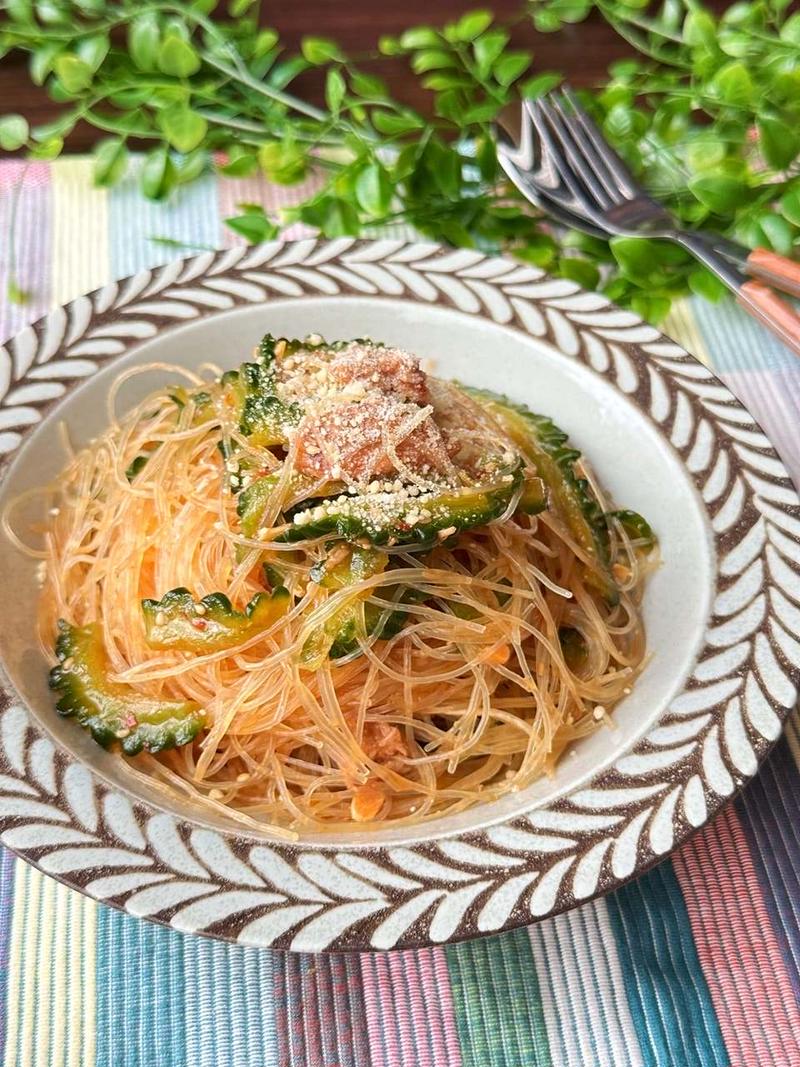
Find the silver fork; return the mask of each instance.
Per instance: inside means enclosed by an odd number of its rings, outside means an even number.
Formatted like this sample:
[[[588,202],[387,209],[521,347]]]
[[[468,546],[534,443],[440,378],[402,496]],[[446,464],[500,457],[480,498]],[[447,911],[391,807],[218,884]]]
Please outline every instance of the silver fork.
[[[680,244],[719,277],[734,292],[740,304],[800,356],[800,318],[790,306],[765,285],[764,281],[800,296],[800,264],[762,248],[752,252],[726,239],[681,229],[667,210],[644,191],[570,91],[523,104],[516,145],[501,144],[498,152],[501,164],[520,191],[544,210],[549,210],[556,220],[597,235],[661,238]],[[743,270],[760,277],[760,281],[748,280]]]

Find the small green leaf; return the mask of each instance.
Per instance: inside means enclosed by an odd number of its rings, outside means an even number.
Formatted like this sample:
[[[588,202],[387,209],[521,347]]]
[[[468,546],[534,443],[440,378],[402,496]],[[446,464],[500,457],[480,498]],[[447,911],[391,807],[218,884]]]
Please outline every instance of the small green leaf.
[[[597,288],[600,276],[598,268],[588,260],[569,257],[564,257],[559,260],[558,272],[561,276],[574,281],[582,287],[588,290],[593,290]]]
[[[693,140],[686,148],[685,152],[686,162],[689,168],[694,173],[713,169],[719,165],[726,156],[726,145],[713,135],[704,135]]]
[[[140,184],[144,195],[151,199],[158,200],[166,198],[175,186],[176,180],[175,168],[166,145],[162,145],[149,152],[145,158],[140,174]]]
[[[32,81],[37,85],[43,85],[46,79],[51,72],[55,58],[62,52],[63,46],[57,42],[46,42],[31,52],[29,67]]]
[[[442,42],[441,35],[431,27],[420,26],[406,30],[399,39],[399,43],[402,48],[408,50],[417,50],[425,48],[433,48],[440,47]]]
[[[688,284],[692,292],[711,302],[719,302],[730,290],[710,271],[704,267],[697,267],[688,274]]]
[[[419,51],[414,56],[411,62],[412,70],[419,75],[433,70],[451,69],[457,67],[457,59],[452,53],[439,50],[430,50]]]
[[[254,58],[258,58],[262,57],[272,50],[277,44],[279,40],[279,35],[274,29],[268,28],[260,31],[257,35],[253,44],[253,48],[252,53]]]
[[[752,36],[746,32],[730,30],[720,32],[717,42],[720,48],[725,54],[734,58],[744,58],[754,51],[754,42]]]
[[[795,230],[790,221],[773,212],[767,212],[759,216],[758,223],[765,238],[765,243],[774,251],[785,256],[791,256],[794,249]]]
[[[800,227],[800,184],[795,184],[791,189],[784,194],[780,201],[781,210],[784,216],[792,223],[796,226]]]
[[[261,209],[260,213],[256,212],[247,212],[241,215],[224,219],[228,227],[251,243],[256,243],[272,239],[278,235],[279,229],[277,225],[269,219]]]
[[[239,18],[245,14],[253,5],[256,0],[230,0],[228,7],[230,14],[234,19]]]
[[[108,54],[110,42],[107,34],[101,33],[82,38],[76,46],[76,54],[95,72],[99,69]]]
[[[380,78],[373,75],[357,71],[352,71],[350,79],[352,91],[359,96],[368,99],[380,99],[386,97],[388,94],[386,83]]]
[[[753,99],[754,89],[753,81],[746,65],[740,61],[736,61],[727,64],[721,68],[710,82],[709,89],[725,104],[738,107],[747,107]]]
[[[306,223],[319,229],[323,236],[330,237],[357,235],[360,231],[360,224],[356,210],[350,202],[341,198],[327,195],[303,205],[299,209],[299,218]]]
[[[201,63],[200,59],[192,44],[176,34],[172,33],[164,38],[158,50],[158,69],[164,74],[180,78],[190,77],[200,69]]]
[[[461,121],[464,126],[475,124],[480,124],[493,121],[502,106],[502,102],[491,100],[471,106],[461,113]]]
[[[424,88],[431,89],[437,91],[444,91],[451,89],[471,88],[473,84],[472,80],[469,76],[456,73],[442,72],[438,72],[429,75],[424,78],[422,82]]]
[[[8,114],[0,118],[0,148],[6,151],[14,151],[26,144],[29,134],[29,126],[27,120],[19,114]]]
[[[669,312],[671,305],[671,299],[668,295],[649,293],[634,293],[630,301],[632,309],[646,321],[655,324],[660,323]]]
[[[493,65],[503,52],[509,40],[509,34],[504,30],[496,29],[486,33],[473,42],[472,47],[480,76],[485,78],[489,73]]]
[[[209,163],[209,154],[203,147],[183,155],[175,164],[177,184],[187,184],[199,177],[206,171]]]
[[[19,305],[25,305],[30,301],[32,294],[28,291],[22,288],[14,278],[10,277],[7,282],[6,289],[8,301],[12,304]]]
[[[177,104],[160,111],[157,117],[158,124],[171,146],[181,153],[189,153],[203,141],[208,128],[207,120],[184,104]]]
[[[555,260],[557,247],[553,238],[546,234],[538,233],[528,238],[524,246],[513,249],[513,255],[521,260],[543,268],[549,268]]]
[[[397,113],[385,110],[374,109],[372,113],[373,124],[379,132],[391,137],[398,136],[418,130],[424,127],[424,121],[418,116],[410,112]]]
[[[495,79],[500,85],[509,86],[521,76],[530,66],[531,58],[530,53],[520,51],[505,53],[493,66],[492,73]]]
[[[715,43],[717,30],[716,23],[712,15],[706,9],[698,8],[689,11],[684,21],[683,28],[683,39],[686,44],[695,47],[703,45],[711,45]]]
[[[101,141],[96,145],[93,153],[94,157],[94,182],[96,186],[106,187],[115,184],[125,173],[127,166],[128,155],[124,140],[117,138],[110,138]]]
[[[342,61],[344,58],[336,42],[322,37],[308,36],[301,39],[301,51],[304,58],[313,65],[321,65],[334,61]]]
[[[388,35],[384,35],[379,38],[378,48],[381,55],[394,56],[402,54],[403,48],[398,38]]]
[[[73,94],[80,93],[91,85],[93,78],[94,72],[91,66],[74,54],[68,53],[57,56],[54,62],[54,70],[60,81],[68,93]]]
[[[800,46],[800,11],[787,18],[780,31],[780,37],[782,41],[792,44]]]
[[[33,5],[31,0],[6,0],[5,9],[11,20],[15,22],[30,24],[33,20]]]
[[[67,11],[52,0],[38,0],[35,6],[37,16],[41,22],[47,25],[57,25],[68,20],[69,16]]]
[[[698,200],[713,212],[720,214],[727,214],[748,200],[749,194],[749,188],[743,181],[723,174],[715,175],[703,175],[689,180],[688,188]]]
[[[283,142],[273,141],[264,143],[258,150],[258,161],[265,174],[270,180],[280,184],[288,185],[298,182],[305,176],[307,169],[307,159],[302,149],[295,142],[288,140]]]
[[[47,161],[52,160],[58,157],[63,149],[64,143],[62,137],[52,137],[39,143],[29,151],[30,158]]]
[[[465,14],[455,23],[454,34],[457,40],[467,42],[471,41],[489,27],[494,19],[491,12],[487,10],[476,10]]]
[[[152,72],[156,70],[160,43],[160,31],[158,21],[153,12],[136,17],[129,25],[127,39],[129,52],[135,66],[141,71]]]
[[[335,68],[330,68],[326,74],[325,95],[326,103],[329,110],[336,116],[339,112],[346,93],[346,84],[342,75],[339,70]]]
[[[252,176],[258,168],[258,159],[255,153],[248,150],[243,146],[234,144],[229,148],[227,162],[218,164],[216,169],[228,177],[239,178]]]
[[[535,99],[557,87],[562,81],[562,75],[554,72],[543,72],[525,80],[518,88],[520,95],[526,99]]]
[[[365,212],[373,216],[378,217],[385,215],[391,205],[392,191],[392,185],[384,168],[378,163],[371,163],[362,169],[358,174],[355,184],[355,193],[358,202]]]
[[[780,170],[788,169],[800,152],[800,135],[797,129],[775,115],[764,114],[759,117],[757,125],[759,136],[759,147],[764,158],[770,166]]]

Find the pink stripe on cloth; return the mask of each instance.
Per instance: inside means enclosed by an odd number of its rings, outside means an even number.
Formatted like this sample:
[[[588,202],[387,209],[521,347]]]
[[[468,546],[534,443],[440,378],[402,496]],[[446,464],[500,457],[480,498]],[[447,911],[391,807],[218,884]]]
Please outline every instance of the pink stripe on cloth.
[[[462,1061],[459,1046],[451,988],[444,949],[439,948],[364,955],[360,958],[373,1067],[461,1067]]]
[[[218,182],[218,197],[222,244],[227,247],[243,243],[244,240],[223,224],[225,218],[241,214],[239,203],[256,203],[262,205],[269,215],[274,215],[282,208],[296,205],[311,196],[321,187],[323,180],[322,175],[312,174],[305,180],[297,185],[283,186],[270,183],[262,176],[242,179],[220,178]],[[316,231],[312,228],[300,223],[291,226],[281,233],[281,240],[293,240],[315,235]]]
[[[765,902],[738,814],[728,806],[709,828],[699,833],[673,857],[673,864],[687,907],[699,958],[733,1067],[793,1067],[800,1062],[800,1012]]]

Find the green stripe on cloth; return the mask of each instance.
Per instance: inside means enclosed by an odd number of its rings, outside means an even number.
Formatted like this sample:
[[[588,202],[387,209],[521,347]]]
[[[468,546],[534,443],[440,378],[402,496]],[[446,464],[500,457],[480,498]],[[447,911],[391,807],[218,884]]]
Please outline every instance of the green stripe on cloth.
[[[97,1026],[96,1067],[191,1067],[186,1058],[186,1010],[184,998],[184,950],[185,936],[155,924],[138,920],[101,905],[98,909],[97,934]]]
[[[538,979],[528,935],[523,928],[504,935],[448,946],[446,952],[462,1056],[463,1067],[560,1067],[552,1063],[543,1013]]]
[[[728,1067],[729,1060],[709,992],[696,951],[686,907],[671,864],[667,861],[609,897],[608,904],[632,1017],[637,1031],[645,1065],[651,1067]]]

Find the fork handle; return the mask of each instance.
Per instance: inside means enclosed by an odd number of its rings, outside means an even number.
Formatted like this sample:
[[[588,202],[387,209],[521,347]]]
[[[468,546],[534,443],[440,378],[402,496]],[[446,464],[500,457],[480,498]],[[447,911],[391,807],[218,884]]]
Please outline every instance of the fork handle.
[[[788,258],[765,248],[757,248],[748,255],[746,262],[746,268],[749,274],[790,295],[800,298],[800,262]]]
[[[796,355],[800,356],[800,317],[792,306],[761,281],[753,280],[744,283],[740,288],[737,295],[737,301],[747,312],[769,329],[787,345]]]

